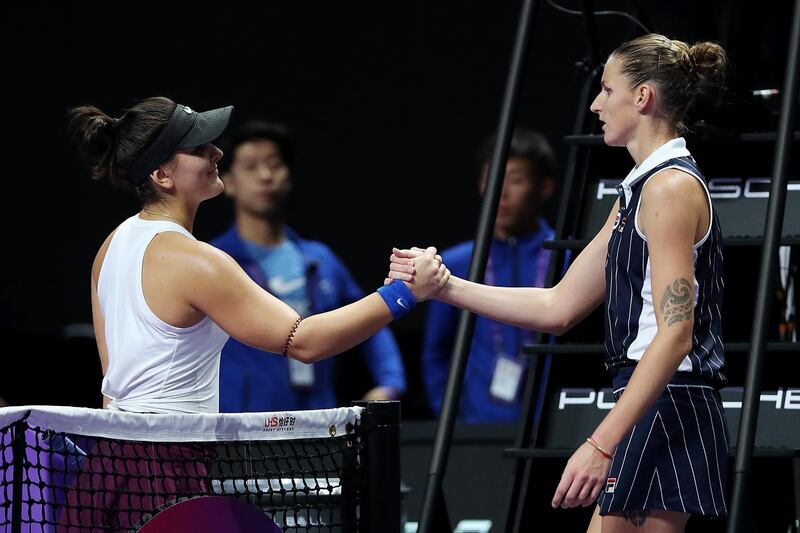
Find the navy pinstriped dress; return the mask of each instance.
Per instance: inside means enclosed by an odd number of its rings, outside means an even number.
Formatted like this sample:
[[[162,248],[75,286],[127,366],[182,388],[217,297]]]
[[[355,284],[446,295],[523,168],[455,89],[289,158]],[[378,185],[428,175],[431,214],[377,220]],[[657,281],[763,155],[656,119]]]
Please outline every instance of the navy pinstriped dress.
[[[721,237],[719,222],[712,205],[709,231],[694,247],[694,286],[674,286],[674,293],[691,302],[690,296],[694,296],[692,349],[683,359],[666,389],[618,445],[605,487],[599,499],[601,514],[617,512],[658,509],[710,516],[725,516],[727,509],[725,498],[729,445],[729,434],[718,389],[726,384],[724,349],[721,338],[721,311],[723,291]],[[621,395],[635,367],[657,332],[654,303],[659,304],[665,288],[652,288],[648,244],[638,225],[637,215],[643,187],[649,178],[664,169],[675,168],[694,176],[702,183],[710,202],[704,178],[680,137],[668,142],[655,151],[619,185],[620,207],[609,242],[606,264],[606,367],[612,375],[616,398]]]

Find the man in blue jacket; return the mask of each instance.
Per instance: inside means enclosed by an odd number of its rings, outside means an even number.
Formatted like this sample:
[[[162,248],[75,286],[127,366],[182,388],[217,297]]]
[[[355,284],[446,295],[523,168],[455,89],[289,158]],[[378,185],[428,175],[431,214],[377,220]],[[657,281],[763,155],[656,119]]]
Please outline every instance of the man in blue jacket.
[[[542,248],[543,242],[553,238],[553,231],[539,213],[542,203],[552,196],[555,189],[555,157],[551,146],[540,133],[519,129],[513,133],[506,171],[484,283],[499,286],[544,286],[551,252]],[[516,421],[520,416],[522,386],[527,368],[526,358],[521,352],[522,345],[532,342],[534,333],[478,317],[464,380],[458,419],[465,422],[493,422]],[[440,414],[460,310],[438,301],[431,301],[429,305],[422,359],[424,378],[430,407],[436,416]],[[467,278],[474,242],[467,241],[442,252],[443,261],[455,276]],[[485,188],[494,138],[485,142],[479,154],[481,172],[480,185],[481,193]]]
[[[225,156],[219,164],[226,194],[233,199],[236,221],[230,229],[210,243],[233,257],[255,282],[288,304],[303,317],[337,308],[363,297],[363,293],[339,258],[324,244],[304,239],[284,224],[283,206],[291,187],[292,150],[289,137],[284,126],[258,121],[251,121],[231,131],[223,142]],[[236,412],[317,409],[336,406],[333,370],[334,357],[310,365],[254,349],[231,338],[223,349],[220,373],[220,412]],[[387,328],[365,341],[359,348],[376,385],[366,394],[365,399],[395,399],[404,392],[406,384],[401,355],[393,335]]]

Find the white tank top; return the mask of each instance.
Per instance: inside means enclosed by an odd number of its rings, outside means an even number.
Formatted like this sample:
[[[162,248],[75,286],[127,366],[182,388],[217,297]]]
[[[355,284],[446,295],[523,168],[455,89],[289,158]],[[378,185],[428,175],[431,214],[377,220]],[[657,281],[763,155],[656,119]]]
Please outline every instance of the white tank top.
[[[97,284],[97,292],[105,323],[105,338],[108,355],[108,368],[102,384],[102,394],[112,400],[108,408],[136,412],[167,413],[219,413],[219,375],[220,353],[229,336],[207,316],[191,327],[181,328],[167,324],[154,314],[145,301],[142,285],[142,268],[145,251],[155,235],[164,232],[176,232],[194,240],[193,235],[176,223],[165,221],[146,221],[135,215],[125,221],[117,228],[105,255]]]

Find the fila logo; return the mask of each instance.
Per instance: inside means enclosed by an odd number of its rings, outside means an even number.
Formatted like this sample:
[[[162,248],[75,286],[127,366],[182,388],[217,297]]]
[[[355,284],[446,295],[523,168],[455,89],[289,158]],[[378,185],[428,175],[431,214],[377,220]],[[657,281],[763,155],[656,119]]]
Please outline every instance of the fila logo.
[[[605,492],[608,494],[614,494],[616,485],[617,481],[617,477],[608,477],[607,480]]]
[[[627,218],[625,217],[621,218],[621,219],[617,228],[617,230],[619,233],[623,233],[625,226],[627,222]]]

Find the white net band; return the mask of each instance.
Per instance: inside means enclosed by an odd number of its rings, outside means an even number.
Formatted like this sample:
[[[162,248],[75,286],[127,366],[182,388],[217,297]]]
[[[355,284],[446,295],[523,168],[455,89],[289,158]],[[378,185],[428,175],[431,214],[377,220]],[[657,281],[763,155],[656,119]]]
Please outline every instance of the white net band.
[[[88,408],[44,406],[0,407],[0,428],[4,428],[27,416],[26,421],[29,425],[50,429],[54,431],[76,433],[87,436],[138,441],[167,442],[263,441],[335,437],[347,434],[358,424],[363,408],[359,407],[346,407],[308,411],[299,411],[223,414],[144,414]]]

